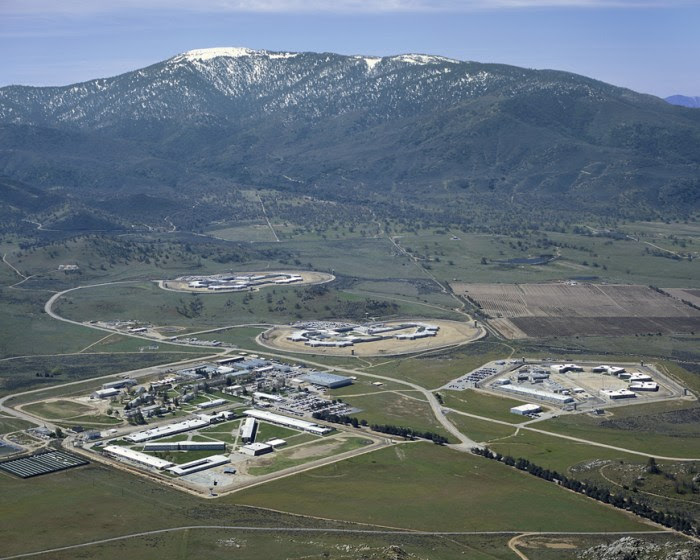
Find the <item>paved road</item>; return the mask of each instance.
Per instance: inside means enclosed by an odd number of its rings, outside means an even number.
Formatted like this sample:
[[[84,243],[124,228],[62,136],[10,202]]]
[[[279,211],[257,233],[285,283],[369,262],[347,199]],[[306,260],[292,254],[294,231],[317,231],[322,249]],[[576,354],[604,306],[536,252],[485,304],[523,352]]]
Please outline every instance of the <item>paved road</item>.
[[[609,449],[640,456],[647,458],[651,456],[651,454],[589,440],[548,431],[536,428],[530,427],[530,423],[544,420],[545,418],[540,419],[517,424],[473,414],[445,407],[442,408],[453,413],[484,421],[507,426],[514,429],[527,430],[558,438],[565,439],[576,442]],[[689,458],[670,457],[654,454],[653,457],[660,460],[683,462],[694,462],[699,460],[699,457]]]
[[[414,390],[421,393],[427,400],[432,410],[435,417],[442,426],[460,442],[459,444],[450,446],[450,447],[466,451],[470,451],[474,447],[480,447],[478,444],[460,432],[443,413],[442,406],[431,391],[415,383],[376,374],[370,374],[365,371],[337,366],[329,366],[325,364],[309,360],[305,357],[295,357],[287,355],[268,352],[263,352],[257,351],[258,354],[280,358],[286,360],[297,360],[305,363],[325,370],[345,373],[356,376],[362,376],[372,378],[390,383],[395,383],[409,387]]]
[[[130,333],[73,320],[64,317],[53,311],[53,307],[58,300],[67,293],[83,289],[106,286],[135,283],[143,283],[143,281],[135,280],[130,281],[118,281],[95,284],[75,287],[56,293],[50,297],[45,304],[44,311],[53,319],[79,326],[93,329],[108,333],[116,334],[146,341],[152,344],[154,342],[166,342],[172,345],[201,349],[211,349],[211,347],[175,341],[165,341],[155,338],[141,335],[137,333]]]
[[[442,426],[460,442],[449,447],[462,451],[469,451],[474,447],[480,447],[480,445],[460,432],[458,428],[452,424],[443,411],[444,407],[439,402],[431,391],[419,385],[407,381],[370,373],[364,370],[334,366],[330,367],[326,364],[311,361],[304,357],[293,356],[268,352],[255,351],[258,353],[287,360],[299,360],[319,368],[372,378],[390,383],[395,383],[409,387],[423,394],[428,402],[435,417]],[[522,428],[550,436],[631,454],[646,457],[652,456],[650,454],[589,440],[542,430],[528,426],[522,426]],[[77,287],[53,295],[45,305],[45,311],[55,319],[86,327],[93,328],[107,332],[116,332],[111,330],[66,319],[55,313],[52,308],[56,301],[63,295],[71,291],[86,288],[106,285],[119,284],[128,282],[110,282],[108,283]],[[481,416],[453,411],[485,421],[512,426],[510,423]],[[658,459],[683,462],[692,461],[698,459],[670,457],[654,455]],[[136,335],[121,333],[137,338],[152,341],[153,339]]]
[[[427,401],[437,421],[442,425],[444,429],[458,440],[459,444],[450,444],[451,448],[467,452],[480,445],[462,433],[445,415],[444,408],[430,390],[411,382],[347,367],[333,366],[309,360],[305,357],[293,356],[255,350],[257,353],[286,360],[300,360],[310,365],[324,369],[371,378],[408,387],[422,394]],[[65,294],[77,290],[93,287],[128,283],[134,281],[118,281],[72,288],[52,295],[45,305],[45,312],[55,319],[77,325],[111,333],[115,332],[114,330],[83,323],[64,318],[53,311],[53,307],[56,301]],[[616,446],[609,445],[585,439],[546,431],[528,426],[521,426],[521,428],[544,434],[549,436],[637,455],[648,457],[649,453],[644,453]],[[12,414],[36,423],[37,419],[23,412],[14,410],[4,405],[6,398],[0,400],[0,409]],[[455,411],[451,411],[485,421],[517,427],[510,423],[476,415]],[[658,459],[676,461],[691,461],[695,459],[668,457],[655,455]],[[129,333],[119,333],[124,335],[145,340],[152,342],[153,339]],[[183,343],[179,344],[183,346],[192,346]]]

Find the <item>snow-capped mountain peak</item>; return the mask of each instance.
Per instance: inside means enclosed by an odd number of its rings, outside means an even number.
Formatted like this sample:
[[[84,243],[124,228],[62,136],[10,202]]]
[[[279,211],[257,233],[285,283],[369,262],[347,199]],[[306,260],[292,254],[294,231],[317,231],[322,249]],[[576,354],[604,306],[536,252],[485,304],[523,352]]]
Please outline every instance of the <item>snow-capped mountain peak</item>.
[[[294,58],[298,53],[278,52],[273,52],[265,50],[256,50],[245,47],[216,47],[214,48],[196,49],[185,52],[176,56],[171,59],[172,62],[191,61],[206,61],[221,57],[232,58],[236,58],[256,56],[264,56],[272,59],[283,58]]]

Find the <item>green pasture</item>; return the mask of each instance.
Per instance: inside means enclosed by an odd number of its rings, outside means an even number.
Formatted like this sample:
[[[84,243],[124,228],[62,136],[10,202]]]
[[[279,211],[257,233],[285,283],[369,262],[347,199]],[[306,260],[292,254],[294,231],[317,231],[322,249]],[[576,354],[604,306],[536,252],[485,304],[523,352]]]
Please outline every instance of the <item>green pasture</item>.
[[[496,423],[469,417],[454,412],[449,414],[448,418],[452,424],[456,426],[461,432],[476,442],[489,444],[494,441],[509,437],[515,432],[516,427]]]
[[[525,404],[524,402],[509,398],[497,396],[470,389],[462,391],[455,391],[443,390],[439,393],[443,400],[445,407],[468,413],[504,421],[516,424],[524,421],[523,417],[510,413],[511,408]]]
[[[496,462],[425,443],[410,443],[363,455],[240,492],[225,500],[303,514],[415,529],[468,531],[472,530],[625,531],[638,530],[647,526],[628,515]]]

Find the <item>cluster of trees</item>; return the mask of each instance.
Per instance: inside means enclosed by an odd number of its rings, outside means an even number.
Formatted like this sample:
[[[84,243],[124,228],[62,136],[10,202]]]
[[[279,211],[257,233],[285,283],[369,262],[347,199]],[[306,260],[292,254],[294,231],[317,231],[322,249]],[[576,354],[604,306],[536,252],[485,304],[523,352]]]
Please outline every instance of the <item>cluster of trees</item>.
[[[605,503],[610,504],[617,508],[626,510],[660,524],[691,535],[699,535],[700,531],[692,525],[692,521],[684,514],[673,512],[662,512],[637,499],[628,496],[621,492],[612,493],[606,488],[583,482],[568,477],[555,471],[540,466],[524,458],[514,458],[510,456],[504,456],[487,448],[473,448],[472,452],[488,459],[498,461],[542,479],[556,483],[568,489]],[[657,470],[655,461],[650,461],[647,470],[651,472]]]
[[[374,431],[402,437],[413,440],[417,438],[421,438],[429,440],[438,445],[443,445],[448,443],[447,437],[428,431],[416,431],[411,428],[389,425],[381,425],[373,424],[369,427]]]
[[[397,436],[412,440],[419,438],[426,439],[432,441],[438,445],[443,445],[448,442],[447,438],[439,434],[428,431],[418,431],[411,428],[390,425],[374,424],[369,424],[366,420],[346,415],[330,413],[325,411],[313,412],[313,418],[335,423],[350,425],[356,428],[360,426],[369,426],[373,431]]]
[[[188,318],[195,318],[201,316],[202,312],[204,308],[204,304],[202,300],[198,297],[193,297],[188,303],[182,299],[179,300],[178,304],[176,304],[175,308],[178,314]]]

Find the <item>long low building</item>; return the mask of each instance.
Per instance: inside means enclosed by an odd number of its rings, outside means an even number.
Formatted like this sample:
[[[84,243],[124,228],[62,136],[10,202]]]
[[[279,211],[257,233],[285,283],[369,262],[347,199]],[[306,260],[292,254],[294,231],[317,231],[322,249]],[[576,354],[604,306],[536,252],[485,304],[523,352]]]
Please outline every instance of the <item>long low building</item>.
[[[120,458],[143,464],[147,466],[161,470],[168,468],[174,465],[174,463],[121,446],[109,445],[104,448],[104,452],[114,456]]]
[[[205,409],[212,408],[223,405],[230,404],[230,401],[222,398],[221,398],[201,403],[196,406],[200,409]]]
[[[354,382],[351,378],[324,372],[314,372],[301,376],[301,379],[315,385],[317,385],[334,389],[352,384]]]
[[[616,400],[628,398],[636,398],[636,394],[634,392],[627,389],[621,389],[615,390],[609,389],[611,390],[601,390],[601,394],[606,396],[612,400]]]
[[[284,400],[283,398],[278,395],[271,394],[262,392],[254,392],[252,396],[256,399],[269,401],[276,402],[280,402]]]
[[[213,450],[225,450],[226,446],[225,442],[217,441],[186,441],[174,442],[152,442],[144,444],[144,451],[190,451]]]
[[[239,449],[239,452],[246,455],[253,456],[257,456],[272,452],[274,447],[269,444],[261,443],[252,443],[241,446]]]
[[[243,412],[246,415],[261,420],[280,425],[297,429],[318,435],[322,435],[331,431],[331,428],[303,420],[289,417],[273,413],[266,411],[249,409]]]
[[[257,424],[255,418],[251,417],[247,417],[242,423],[240,429],[240,434],[241,440],[245,443],[253,442],[255,438],[255,434],[257,429]]]
[[[538,405],[530,404],[525,404],[520,406],[512,407],[510,410],[511,413],[526,416],[524,415],[535,414],[541,412],[542,408]]]
[[[636,382],[632,382],[629,386],[629,390],[634,391],[650,391],[655,392],[659,390],[659,386],[656,382],[648,381],[638,381]]]
[[[520,395],[538,400],[560,404],[565,404],[573,402],[574,400],[571,396],[565,395],[517,384],[510,384],[498,386],[499,390]]]
[[[218,466],[229,463],[229,457],[222,455],[214,455],[209,457],[174,466],[169,467],[168,471],[178,476],[181,476],[209,469]]]
[[[172,424],[156,427],[151,429],[133,433],[124,437],[125,440],[135,443],[139,443],[158,438],[165,437],[192,430],[208,426],[211,421],[200,418],[196,418]]]

